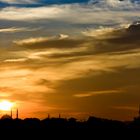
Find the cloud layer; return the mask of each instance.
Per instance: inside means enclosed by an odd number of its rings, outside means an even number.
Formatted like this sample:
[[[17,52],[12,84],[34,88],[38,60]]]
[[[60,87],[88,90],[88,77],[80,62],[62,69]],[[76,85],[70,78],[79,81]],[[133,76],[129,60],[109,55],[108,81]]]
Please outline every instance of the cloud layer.
[[[111,117],[114,107],[119,111],[117,106],[130,106],[135,107],[138,103],[140,98],[138,93],[140,90],[139,86],[140,82],[138,78],[139,74],[140,64],[139,60],[140,56],[139,40],[140,30],[140,26],[138,22],[126,28],[118,28],[107,31],[103,29],[104,34],[96,36],[88,36],[88,30],[86,32],[86,36],[74,38],[70,36],[64,35],[67,38],[60,36],[32,38],[13,40],[13,46],[8,48],[1,47],[0,67],[1,77],[0,75],[1,83],[0,90],[1,94],[1,98],[11,99],[22,105],[30,103],[33,107],[37,106],[43,111],[47,111],[52,113],[57,112],[61,112],[65,114],[67,110],[71,110],[71,112],[78,112],[82,114],[86,114],[89,112],[94,112],[97,116]],[[3,32],[9,32],[13,31],[13,28],[0,30]],[[116,118],[125,118],[122,113],[122,116],[116,116]],[[101,113],[95,111],[96,109],[101,111]],[[109,114],[105,114],[106,110],[108,110]],[[102,110],[99,108],[103,107]],[[91,34],[90,30],[89,34]]]
[[[54,1],[55,5],[47,4],[46,1],[10,1],[3,1],[10,4],[6,6],[1,6],[0,15],[0,83],[0,99],[8,99],[16,102],[22,112],[21,117],[28,117],[24,115],[29,113],[29,117],[34,115],[41,118],[46,117],[46,112],[55,115],[61,112],[64,116],[73,115],[82,118],[84,118],[93,113],[97,116],[118,119],[129,119],[136,115],[137,105],[139,102],[140,96],[139,94],[140,90],[139,86],[140,82],[139,78],[140,72],[140,48],[139,46],[140,42],[139,38],[140,34],[140,25],[138,21],[140,16],[140,4],[138,0],[136,1],[128,0],[120,1],[112,0],[70,1],[66,4],[63,0],[58,2]],[[33,3],[39,6],[32,6]]]

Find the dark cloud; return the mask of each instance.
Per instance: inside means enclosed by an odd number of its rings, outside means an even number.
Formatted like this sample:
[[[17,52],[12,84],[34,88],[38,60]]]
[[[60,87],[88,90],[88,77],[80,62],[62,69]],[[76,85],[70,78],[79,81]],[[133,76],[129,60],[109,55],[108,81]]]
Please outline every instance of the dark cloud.
[[[134,25],[130,25],[130,27],[126,29],[122,29],[116,30],[111,33],[109,38],[105,39],[100,39],[96,41],[96,51],[100,53],[107,52],[117,52],[126,51],[139,48],[139,45],[138,45],[140,42],[139,38],[140,34],[140,24],[136,24]]]
[[[134,44],[134,45],[140,42],[139,40],[140,32],[140,24],[133,24],[131,25],[126,29],[123,31],[122,32],[119,36],[113,39],[109,39],[109,42],[114,43],[125,45],[126,44]]]
[[[78,47],[82,47],[79,45],[81,45],[86,41],[84,40],[78,39],[80,40],[72,39],[47,39],[46,37],[46,40],[42,41],[25,43],[21,44],[21,48],[22,47],[29,49],[46,49],[46,48],[50,49],[54,48],[61,49],[68,49]],[[38,39],[39,38],[35,39],[38,40]]]
[[[21,43],[20,47],[23,47],[27,49],[39,49],[37,50],[44,49],[53,49],[51,48],[60,49],[69,49],[73,48],[88,47],[86,48],[88,49],[83,52],[76,52],[70,53],[64,54],[66,53],[62,53],[56,54],[58,53],[52,54],[51,53],[50,57],[64,57],[89,55],[103,53],[113,52],[117,52],[126,51],[139,48],[139,45],[138,45],[140,42],[139,38],[140,34],[140,24],[133,24],[135,25],[131,25],[129,28],[125,29],[121,29],[115,30],[110,33],[105,34],[105,36],[110,36],[107,38],[101,38],[99,37],[98,39],[94,38],[90,38],[86,37],[82,39],[56,39],[58,38],[47,40],[48,39],[41,41],[37,42]],[[19,42],[20,44],[20,41]]]
[[[59,90],[65,92],[65,93],[70,92],[73,94],[76,92],[82,92],[101,91],[117,89],[122,89],[128,86],[138,85],[140,84],[140,80],[137,78],[140,73],[140,69],[127,69],[119,68],[118,71],[114,72],[103,72],[103,73],[99,75],[95,75],[95,72],[90,71],[88,74],[82,77],[74,79],[68,80],[60,81],[60,83],[57,90]]]
[[[68,59],[68,58],[73,58],[73,59],[70,59],[71,62],[74,59],[75,60],[77,59],[78,60],[78,58],[80,59],[80,57],[82,57],[82,56],[86,56],[86,55],[89,56],[89,55],[93,55],[93,53],[92,52],[90,53],[89,51],[85,51],[85,52],[71,52],[71,53],[68,53],[66,54],[66,53],[54,53],[54,54],[49,55],[50,58],[56,59],[58,58],[61,59],[62,58]],[[74,58],[75,58],[75,59]]]

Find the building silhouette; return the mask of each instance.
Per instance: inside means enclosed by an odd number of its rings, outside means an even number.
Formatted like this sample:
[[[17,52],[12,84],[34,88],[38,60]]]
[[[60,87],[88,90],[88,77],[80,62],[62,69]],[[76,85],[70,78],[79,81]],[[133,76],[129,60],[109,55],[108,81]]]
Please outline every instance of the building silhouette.
[[[5,114],[0,118],[9,118],[13,119],[13,109],[11,109],[10,114],[11,115]],[[19,111],[17,107],[16,112],[16,119],[19,119]]]

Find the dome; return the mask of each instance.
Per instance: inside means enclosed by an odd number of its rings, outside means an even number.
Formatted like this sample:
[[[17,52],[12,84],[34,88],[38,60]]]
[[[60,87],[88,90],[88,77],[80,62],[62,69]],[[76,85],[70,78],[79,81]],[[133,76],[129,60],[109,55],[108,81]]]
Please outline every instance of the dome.
[[[11,116],[6,114],[7,115],[4,115],[0,118],[3,120],[7,119],[10,120],[13,118]]]

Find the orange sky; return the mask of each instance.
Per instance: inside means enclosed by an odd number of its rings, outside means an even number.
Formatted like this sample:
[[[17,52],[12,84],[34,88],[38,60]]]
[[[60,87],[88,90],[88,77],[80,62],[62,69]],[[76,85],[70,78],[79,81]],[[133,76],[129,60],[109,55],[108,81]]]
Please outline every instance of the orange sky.
[[[140,42],[139,38],[140,34],[140,26],[139,22],[135,22],[140,16],[139,8],[137,4],[128,3],[127,7],[125,7],[125,1],[124,4],[119,3],[119,5],[108,5],[107,2],[105,6],[88,4],[84,6],[80,4],[59,5],[35,7],[14,7],[2,8],[0,12],[0,96],[0,101],[4,100],[8,100],[15,103],[15,108],[19,108],[19,117],[23,118],[28,117],[46,118],[49,114],[52,116],[58,116],[59,112],[63,117],[68,117],[72,116],[80,119],[84,119],[91,115],[107,118],[123,120],[129,120],[138,115],[138,107],[140,103],[140,50]]]

